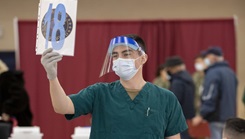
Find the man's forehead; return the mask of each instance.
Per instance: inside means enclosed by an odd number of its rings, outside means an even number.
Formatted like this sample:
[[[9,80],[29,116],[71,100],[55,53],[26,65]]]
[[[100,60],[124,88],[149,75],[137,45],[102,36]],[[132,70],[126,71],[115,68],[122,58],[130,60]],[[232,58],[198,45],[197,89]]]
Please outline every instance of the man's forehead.
[[[116,46],[113,50],[112,52],[121,52],[132,51],[136,51],[131,48],[126,46]]]

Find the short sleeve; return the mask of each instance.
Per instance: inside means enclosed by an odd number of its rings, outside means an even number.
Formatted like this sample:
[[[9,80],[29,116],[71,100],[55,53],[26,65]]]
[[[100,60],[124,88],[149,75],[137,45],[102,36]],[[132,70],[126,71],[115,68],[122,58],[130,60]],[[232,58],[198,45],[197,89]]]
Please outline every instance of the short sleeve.
[[[95,95],[96,85],[91,85],[93,86],[89,86],[89,87],[82,90],[76,94],[73,94],[69,96],[71,100],[72,101],[74,106],[75,112],[74,114],[66,114],[65,116],[67,120],[70,120],[80,116],[81,115],[85,115],[89,113],[92,113],[94,100],[95,99]]]
[[[188,128],[186,122],[186,120],[184,116],[180,105],[176,97],[172,94],[169,99],[168,112],[167,127],[165,133],[165,137],[167,137],[175,135],[184,131]]]

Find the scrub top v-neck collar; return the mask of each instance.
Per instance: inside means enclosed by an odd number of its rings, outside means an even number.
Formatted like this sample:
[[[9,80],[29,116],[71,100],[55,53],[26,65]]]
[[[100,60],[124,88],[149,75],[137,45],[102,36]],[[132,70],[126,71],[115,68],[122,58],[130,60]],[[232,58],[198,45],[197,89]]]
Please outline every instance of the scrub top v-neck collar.
[[[144,99],[143,98],[147,95],[148,95],[149,89],[149,84],[147,81],[145,84],[133,100],[131,99],[126,90],[122,85],[120,81],[118,81],[118,90],[122,90],[120,92],[124,97],[128,103],[132,103],[132,102],[136,104],[140,101]]]

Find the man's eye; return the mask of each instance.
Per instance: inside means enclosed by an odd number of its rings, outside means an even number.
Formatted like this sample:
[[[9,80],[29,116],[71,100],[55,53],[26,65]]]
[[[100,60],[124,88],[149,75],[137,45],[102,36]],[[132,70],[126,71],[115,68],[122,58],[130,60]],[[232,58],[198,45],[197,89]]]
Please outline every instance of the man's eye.
[[[130,56],[130,53],[125,53],[124,56]]]
[[[112,55],[113,58],[117,58],[119,56],[115,55]]]

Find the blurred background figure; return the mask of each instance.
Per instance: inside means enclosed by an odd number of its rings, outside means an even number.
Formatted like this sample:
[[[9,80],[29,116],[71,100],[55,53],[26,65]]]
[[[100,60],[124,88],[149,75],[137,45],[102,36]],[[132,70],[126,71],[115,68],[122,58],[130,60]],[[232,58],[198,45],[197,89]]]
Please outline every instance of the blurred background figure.
[[[206,68],[206,64],[205,66],[203,55],[202,54],[198,55],[195,59],[194,63],[195,71],[192,76],[195,86],[195,110],[198,115],[201,103],[201,94],[203,90],[204,75],[205,75],[204,71]]]
[[[245,120],[240,118],[231,118],[227,120],[226,119],[225,126],[223,132],[223,139],[245,139]]]
[[[174,56],[166,59],[165,64],[165,65],[167,72],[170,76],[170,90],[175,94],[179,101],[181,105],[183,112],[185,116],[186,120],[190,120],[195,116],[194,103],[194,98],[195,88],[191,75],[187,72],[186,67],[182,59],[178,56]],[[187,129],[186,131],[182,132],[181,135],[181,139],[191,139],[190,135],[189,134]]]
[[[0,74],[3,72],[8,71],[8,68],[6,64],[0,59]]]
[[[1,118],[2,122],[9,122],[11,123],[12,118],[16,119],[18,126],[31,126],[32,124],[32,114],[30,108],[29,97],[26,90],[24,86],[23,72],[21,71],[5,71],[0,74],[0,110]]]
[[[194,103],[196,115],[199,115],[201,103],[201,95],[203,90],[203,86],[204,78],[205,74],[204,71],[207,67],[204,62],[204,58],[202,53],[195,58],[194,64],[195,70],[195,71],[192,75],[193,80],[195,85],[195,96]],[[192,127],[191,122],[187,124],[189,124],[189,131],[192,130],[192,138],[194,135],[195,139],[207,139],[207,137],[210,137],[210,131],[207,122],[203,122],[202,125],[201,125],[197,127]]]
[[[158,68],[157,70],[155,79],[153,80],[153,84],[154,84],[160,87],[164,88],[169,89],[170,86],[169,77],[165,68],[164,64],[161,64]]]
[[[208,121],[211,133],[211,139],[222,139],[222,132],[224,125],[225,121],[229,118],[236,116],[236,100],[237,86],[238,82],[235,74],[229,66],[227,62],[224,60],[223,53],[220,47],[211,47],[205,51],[204,56],[204,61],[208,68],[205,70],[204,89],[201,97],[202,99],[200,111],[200,115],[195,117],[192,122],[194,126],[199,125],[204,119]]]
[[[3,139],[8,139],[8,138],[10,135],[12,127],[12,123],[4,123],[6,122],[2,121],[2,117],[0,114],[0,138]],[[0,74],[4,72],[8,71],[8,68],[6,64],[0,59]],[[0,103],[1,101],[1,92],[0,94]]]

